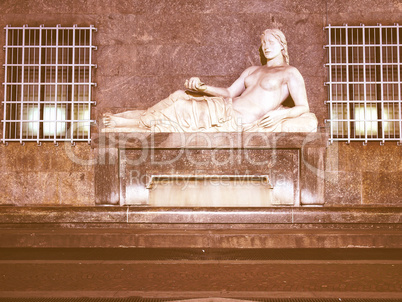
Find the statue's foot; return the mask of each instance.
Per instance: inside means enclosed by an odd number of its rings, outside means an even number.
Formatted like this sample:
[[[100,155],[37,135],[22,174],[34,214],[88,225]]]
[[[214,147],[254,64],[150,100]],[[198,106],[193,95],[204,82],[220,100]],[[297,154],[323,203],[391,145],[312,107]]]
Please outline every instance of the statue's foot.
[[[115,127],[115,123],[113,121],[112,115],[109,113],[105,113],[102,118],[102,122],[104,127],[107,128],[111,128]]]
[[[104,114],[102,119],[104,127],[106,128],[110,128],[135,127],[139,127],[139,121],[137,121],[133,119],[129,119],[113,115],[114,114],[107,113],[105,114]]]

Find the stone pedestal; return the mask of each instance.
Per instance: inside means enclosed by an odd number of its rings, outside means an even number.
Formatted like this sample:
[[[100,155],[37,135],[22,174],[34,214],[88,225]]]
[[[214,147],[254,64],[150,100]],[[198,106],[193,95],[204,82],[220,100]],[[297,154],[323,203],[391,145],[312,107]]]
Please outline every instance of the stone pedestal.
[[[177,206],[186,207],[198,207],[201,205],[204,207],[265,207],[273,205],[276,200],[273,197],[273,188],[267,175],[258,175],[254,176],[246,175],[207,175],[153,175],[146,188],[149,192],[147,202],[148,206],[155,207]],[[136,200],[135,195],[132,199]]]
[[[111,204],[146,206],[152,205],[181,207],[230,206],[260,207],[264,205],[258,192],[259,188],[249,188],[249,194],[243,202],[234,202],[232,206],[229,201],[212,203],[208,200],[203,201],[202,193],[198,196],[196,204],[194,202],[188,203],[178,198],[177,203],[171,200],[165,204],[163,200],[155,201],[155,194],[151,194],[152,202],[150,204],[150,190],[147,186],[153,177],[160,175],[169,176],[175,179],[183,175],[211,180],[211,175],[222,179],[244,177],[257,177],[266,176],[271,186],[265,205],[298,206],[308,205],[319,206],[324,204],[324,174],[325,152],[327,137],[322,133],[102,133],[94,141],[94,147],[98,149],[99,158],[96,170],[96,204]],[[218,182],[213,190],[223,189],[218,194],[224,194],[225,188]],[[228,185],[235,190],[240,190],[239,186],[229,181]],[[205,194],[205,200],[210,195]]]

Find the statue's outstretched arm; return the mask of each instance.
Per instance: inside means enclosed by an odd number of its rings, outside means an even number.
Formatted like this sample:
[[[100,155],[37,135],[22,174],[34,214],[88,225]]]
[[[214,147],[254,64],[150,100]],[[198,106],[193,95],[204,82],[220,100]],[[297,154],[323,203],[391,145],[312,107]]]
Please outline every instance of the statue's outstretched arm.
[[[191,78],[185,82],[185,87],[192,90],[205,93],[212,96],[218,96],[226,98],[233,98],[239,96],[244,92],[245,88],[245,78],[258,68],[257,66],[253,66],[246,69],[240,76],[230,87],[226,88],[216,87],[208,85],[202,83],[200,79],[196,77]]]

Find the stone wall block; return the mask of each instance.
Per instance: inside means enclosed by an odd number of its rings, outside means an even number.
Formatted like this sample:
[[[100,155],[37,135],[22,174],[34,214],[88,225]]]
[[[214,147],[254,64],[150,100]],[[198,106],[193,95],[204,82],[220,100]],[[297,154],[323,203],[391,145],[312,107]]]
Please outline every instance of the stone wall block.
[[[32,1],[28,0],[15,1],[13,0],[3,0],[1,4],[1,14],[11,14],[16,13],[25,14],[29,14]]]
[[[208,41],[202,41],[201,29],[205,27],[203,23],[202,16],[197,12],[184,14],[180,14],[178,10],[169,14],[159,14],[154,12],[139,16],[138,17],[138,24],[137,39],[136,43],[141,44],[151,44],[149,43],[176,45],[190,44],[195,45],[208,43]],[[150,18],[152,18],[152,22],[150,22]]]
[[[55,167],[52,165],[52,161],[58,157],[60,149],[56,148],[53,144],[45,144],[41,147],[37,146],[36,144],[30,143],[23,145],[16,143],[11,143],[7,146],[1,146],[1,157],[2,167],[3,167],[10,171],[19,172],[23,172],[27,171],[36,172],[52,171]]]
[[[290,64],[298,68],[304,77],[313,77],[320,78],[322,84],[318,87],[314,86],[315,89],[321,87],[326,79],[327,73],[327,69],[323,67],[327,60],[327,56],[326,52],[323,48],[322,40],[319,44],[300,45],[289,50]],[[317,54],[312,57],[312,53]]]
[[[289,49],[297,49],[304,50],[306,46],[321,44],[326,35],[325,31],[323,29],[323,22],[322,15],[309,13],[301,14],[296,12],[292,12],[288,14],[279,15],[278,20],[279,24],[282,24],[278,28],[283,30],[285,34],[289,44]],[[310,56],[313,60],[322,59],[315,56]]]
[[[56,11],[58,15],[59,14],[70,13],[74,5],[73,1],[71,0],[60,1],[58,0],[38,0],[34,1],[28,1],[27,3],[28,9],[27,14],[54,14]],[[22,13],[19,10],[18,13]]]
[[[375,13],[379,15],[382,13],[390,13],[402,10],[401,5],[399,1],[391,0],[380,1],[376,0],[355,0],[349,1],[347,6],[343,1],[331,0],[327,0],[328,11],[332,13],[346,13],[350,14],[357,13],[365,13],[369,12],[371,13]]]
[[[341,12],[333,13],[329,11],[327,24],[336,25],[341,25],[346,24],[351,25],[358,25],[362,24],[371,25],[375,25],[378,23],[385,25],[392,25],[395,23],[400,23],[401,21],[400,15],[401,17],[402,8],[398,6],[395,10],[384,12],[361,11],[357,12]],[[376,10],[383,5],[377,5],[372,9]],[[348,4],[346,7],[350,7]]]
[[[257,32],[253,32],[255,28],[255,23],[250,21],[249,17],[246,15],[240,15],[210,14],[205,14],[199,19],[202,25],[201,34],[198,38],[201,45],[209,45],[217,47],[226,48],[240,47],[244,49],[253,48],[257,51],[260,45],[260,35],[265,28],[259,28]],[[267,23],[269,24],[269,19]]]
[[[242,49],[237,47],[225,48],[219,46],[165,45],[157,45],[153,44],[144,46],[137,46],[138,54],[135,71],[138,76],[159,76],[163,75],[166,77],[181,75],[216,76],[223,76],[234,75],[239,76],[242,71],[249,66],[246,61],[246,56]],[[221,64],[223,59],[227,64]],[[259,52],[256,49],[256,54]]]
[[[300,180],[301,192],[301,205],[323,205],[325,201],[324,194],[324,187],[325,165],[325,148],[301,148],[301,176]]]
[[[75,206],[90,205],[94,205],[93,178],[93,173],[75,172],[71,173],[63,172],[9,172],[1,174],[0,183],[3,189],[0,195],[0,204],[27,205],[71,205]]]
[[[362,192],[362,176],[361,172],[346,172],[338,171],[328,172],[328,170],[325,174],[325,199],[328,205],[356,205],[361,204]]]
[[[107,45],[123,45],[136,44],[138,41],[139,31],[141,30],[138,24],[139,15],[108,14],[110,15],[101,15],[98,20],[98,24],[96,25],[98,29],[96,36],[96,42],[98,46]]]
[[[97,25],[99,22],[99,16],[91,15],[78,15],[66,13],[67,14],[46,14],[42,13],[34,14],[21,14],[17,12],[4,15],[0,15],[1,21],[2,21],[1,25],[3,26],[7,25],[18,26],[22,26],[26,24],[30,26],[38,26],[42,25],[49,26],[55,26],[59,24],[63,26],[71,26],[75,24],[82,26]]]
[[[282,1],[268,0],[251,0],[245,2],[241,0],[228,0],[218,1],[210,0],[206,2],[205,9],[209,12],[220,13],[218,12],[227,13],[234,13],[255,14],[259,13],[270,14],[277,14],[289,12],[312,13],[324,13],[325,5],[324,7],[322,1],[306,0],[308,1],[298,1],[286,0]]]
[[[99,46],[97,51],[93,52],[93,61],[97,64],[97,68],[95,71],[97,76],[131,76],[137,73],[136,63],[138,59],[138,48],[132,45],[107,45],[105,46]],[[96,91],[99,89],[92,89]]]
[[[64,144],[55,147],[53,144],[45,143],[41,146],[31,143],[27,143],[23,145],[11,143],[7,146],[1,146],[1,153],[0,157],[4,171],[0,180],[2,188],[2,194],[0,194],[0,204],[12,204],[25,205],[34,204],[38,205],[47,204],[72,204],[74,205],[93,204],[94,200],[94,195],[91,191],[93,187],[93,166],[89,164],[92,152],[90,146],[81,144],[77,145],[74,150],[70,150],[71,154],[67,154],[64,148]]]
[[[19,181],[21,181],[20,173],[4,171],[0,175],[0,185],[2,189],[0,191],[0,205],[13,205],[18,204],[20,198],[23,193],[24,188],[20,184],[19,186]]]
[[[339,153],[339,148],[340,144],[343,144],[340,142],[335,142],[327,146],[326,153],[326,172],[337,172],[339,169],[339,160],[340,162]]]
[[[191,1],[183,0],[168,0],[159,2],[155,6],[155,1],[151,0],[142,0],[141,6],[142,4],[146,8],[146,12],[152,12],[156,14],[162,14],[167,15],[177,13],[185,15],[185,14],[189,14],[199,12],[203,12],[207,9],[207,5],[210,1],[195,0]]]
[[[94,181],[95,193],[95,200],[96,204],[118,204],[120,199],[120,187],[118,175],[119,175],[118,156],[118,149],[114,148],[100,148],[102,149],[97,149],[98,155],[97,165],[95,167],[95,177]]]
[[[40,172],[11,172],[5,174],[6,179],[2,179],[5,183],[3,197],[6,198],[5,203],[10,203],[16,205],[27,205],[32,204],[34,205],[59,204],[58,183],[58,178],[54,173]]]
[[[146,0],[123,0],[115,1],[93,0],[74,0],[74,4],[72,8],[71,12],[75,14],[92,14],[101,15],[107,12],[110,14],[143,14],[151,7],[146,7],[146,3],[151,2]]]
[[[58,173],[58,185],[59,203],[63,205],[81,206],[86,205],[94,205],[95,198],[94,185],[94,173],[72,172],[65,172],[61,173]]]
[[[362,202],[365,204],[391,204],[400,205],[402,201],[402,192],[401,188],[402,178],[402,171],[397,172],[366,172],[362,174],[363,179],[362,194]]]
[[[373,172],[377,171],[382,172],[395,172],[402,171],[402,165],[401,148],[394,143],[388,142],[382,146],[378,143],[374,142],[364,145],[359,142],[355,142],[348,145],[343,143],[339,143],[339,156],[342,160],[340,162],[340,170],[345,171],[352,171],[357,170],[362,171]]]

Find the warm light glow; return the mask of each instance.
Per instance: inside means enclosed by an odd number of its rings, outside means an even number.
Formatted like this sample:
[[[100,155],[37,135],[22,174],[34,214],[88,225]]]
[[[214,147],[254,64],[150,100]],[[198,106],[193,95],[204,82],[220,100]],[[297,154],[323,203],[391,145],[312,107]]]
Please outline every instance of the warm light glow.
[[[33,107],[29,108],[24,108],[24,119],[27,120],[31,120],[35,122],[24,122],[23,124],[22,133],[24,137],[32,136],[36,136],[38,135],[39,127],[39,121],[38,123],[39,117],[39,111],[38,107]]]
[[[358,136],[365,136],[365,125],[367,128],[367,135],[372,136],[377,136],[378,132],[378,127],[377,108],[375,104],[368,104],[365,109],[364,105],[355,105],[354,110],[354,117],[356,121],[355,124],[355,134]]]
[[[347,129],[348,124],[347,121],[337,121],[340,120],[347,120],[347,105],[345,104],[338,104],[333,106],[331,118],[334,122],[333,123],[332,133],[335,135],[340,136],[344,136],[348,134]]]
[[[398,108],[394,109],[394,107],[384,107],[383,110],[383,118],[384,122],[383,123],[384,133],[387,135],[399,135],[399,123],[394,121],[388,121],[386,120],[393,119],[397,119],[399,118],[398,113]]]
[[[74,113],[74,120],[86,120],[89,122],[75,122],[74,125],[74,134],[80,137],[86,137],[89,135],[90,127],[90,111],[88,105],[82,105],[77,108],[75,108]]]
[[[54,136],[56,133],[56,136],[61,136],[65,134],[66,128],[66,122],[55,122],[58,121],[66,120],[66,108],[59,106],[56,107],[52,105],[45,105],[43,111],[43,120],[48,121],[56,121],[54,122],[43,122],[43,135],[46,136]],[[57,127],[56,129],[54,128]]]

